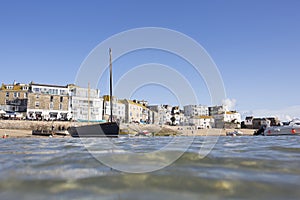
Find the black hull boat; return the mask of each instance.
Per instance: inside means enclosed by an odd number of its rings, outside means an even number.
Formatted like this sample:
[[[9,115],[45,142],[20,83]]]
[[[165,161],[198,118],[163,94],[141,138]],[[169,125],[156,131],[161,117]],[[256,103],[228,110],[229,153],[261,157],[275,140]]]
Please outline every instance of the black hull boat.
[[[112,92],[112,56],[111,49],[109,49],[110,59],[110,122],[105,123],[95,124],[80,126],[73,126],[68,129],[68,131],[72,137],[118,137],[119,133],[119,125],[115,122],[113,120],[113,113]],[[89,120],[89,112],[90,108],[88,108],[88,122]],[[89,98],[89,93],[91,92],[88,92],[88,97]],[[88,99],[88,103],[90,100]]]
[[[53,131],[47,130],[32,130],[32,135],[43,136],[53,136]]]
[[[68,130],[68,131],[72,137],[118,137],[119,133],[119,127],[117,123],[115,122],[106,122],[108,123],[94,124],[88,125],[75,127],[75,126],[70,127]]]

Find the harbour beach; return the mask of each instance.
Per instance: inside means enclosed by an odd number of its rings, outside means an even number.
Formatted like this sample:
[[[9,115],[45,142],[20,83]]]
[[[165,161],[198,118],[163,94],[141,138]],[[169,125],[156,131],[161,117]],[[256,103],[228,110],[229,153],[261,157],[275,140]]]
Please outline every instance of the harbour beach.
[[[145,131],[151,133],[155,133],[152,135],[163,136],[226,136],[226,132],[231,132],[236,129],[198,129],[192,126],[181,126],[155,125],[133,124],[121,124],[120,128],[121,132],[121,135],[128,134],[134,135],[140,132]],[[48,130],[52,128],[52,126],[56,130],[64,128],[65,130],[72,125],[84,125],[89,123],[79,122],[63,122],[57,121],[53,122],[43,121],[32,121],[10,120],[0,120],[0,135],[3,139],[4,134],[8,138],[25,138],[44,137],[40,136],[32,135],[32,131],[39,128],[43,128]],[[239,130],[245,134],[242,135],[248,136],[253,135],[254,131],[253,129],[241,129]],[[60,136],[54,134],[53,137],[70,137],[68,136]]]

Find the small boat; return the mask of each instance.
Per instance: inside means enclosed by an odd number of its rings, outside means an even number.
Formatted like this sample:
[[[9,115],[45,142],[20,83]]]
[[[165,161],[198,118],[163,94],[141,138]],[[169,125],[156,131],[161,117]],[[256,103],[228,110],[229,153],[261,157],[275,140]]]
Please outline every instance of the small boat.
[[[151,137],[152,135],[152,133],[148,132],[150,131],[145,130],[138,132],[135,136],[147,137]]]
[[[243,132],[236,130],[232,132],[226,132],[226,136],[242,136],[243,134]]]
[[[292,120],[288,125],[282,126],[274,126],[268,127],[264,130],[263,135],[266,136],[272,136],[289,135],[300,135],[300,120],[296,119],[297,120]]]
[[[45,136],[53,136],[53,131],[51,130],[45,130],[41,129],[43,130],[32,130],[32,135]]]
[[[68,136],[69,134],[70,133],[66,130],[58,130],[54,131],[55,136],[56,135],[63,136]]]

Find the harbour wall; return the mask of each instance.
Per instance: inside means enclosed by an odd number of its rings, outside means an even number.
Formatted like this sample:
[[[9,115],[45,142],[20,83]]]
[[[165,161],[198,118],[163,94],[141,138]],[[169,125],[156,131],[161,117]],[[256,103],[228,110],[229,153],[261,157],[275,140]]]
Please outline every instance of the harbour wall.
[[[56,130],[60,128],[61,129],[66,129],[72,126],[80,124],[81,125],[85,125],[89,123],[85,122],[80,122],[60,121],[39,121],[19,120],[0,120],[0,129],[13,129],[28,130],[41,129],[39,128],[46,129],[51,129],[52,127],[53,126]]]

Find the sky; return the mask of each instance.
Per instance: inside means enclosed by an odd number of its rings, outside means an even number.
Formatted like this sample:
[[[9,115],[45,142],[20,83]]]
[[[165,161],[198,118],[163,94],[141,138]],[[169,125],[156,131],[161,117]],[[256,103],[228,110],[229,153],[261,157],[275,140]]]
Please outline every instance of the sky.
[[[203,47],[216,65],[222,78],[226,92],[227,102],[244,115],[269,116],[277,116],[283,119],[300,117],[300,93],[298,92],[300,68],[300,2],[296,0],[191,0],[184,1],[162,0],[141,1],[137,0],[86,1],[56,0],[48,1],[18,0],[0,0],[0,49],[1,83],[11,83],[15,80],[22,83],[36,82],[63,85],[76,82],[76,77],[83,62],[93,49],[102,42],[114,35],[132,29],[147,27],[159,27],[177,31],[193,39]],[[114,84],[128,72],[138,66],[148,63],[161,63],[172,68],[189,81],[197,96],[199,103],[206,105],[211,105],[211,98],[203,77],[197,75],[191,64],[173,54],[157,50],[147,49],[126,54],[113,62]],[[145,99],[151,104],[179,104],[178,95],[168,88],[155,84],[141,86],[131,94],[130,98]],[[102,94],[108,94],[108,80],[106,76],[100,78],[98,86]],[[107,57],[109,54],[98,57]]]

